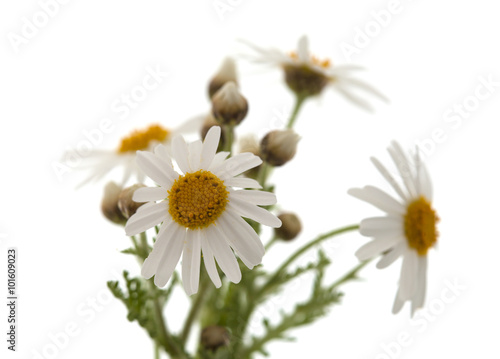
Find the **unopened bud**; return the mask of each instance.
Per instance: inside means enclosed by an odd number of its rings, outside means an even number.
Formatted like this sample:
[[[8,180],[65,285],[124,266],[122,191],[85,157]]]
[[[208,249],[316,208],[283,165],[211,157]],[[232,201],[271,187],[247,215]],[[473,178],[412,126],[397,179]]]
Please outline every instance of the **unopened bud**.
[[[221,126],[219,122],[217,122],[213,115],[210,112],[205,118],[205,119],[201,128],[201,139],[204,140],[207,134],[211,127],[216,126]],[[221,137],[220,142],[224,143],[223,142],[224,131],[221,131]]]
[[[233,82],[228,82],[215,93],[212,99],[212,112],[215,118],[219,123],[227,125],[237,125],[244,119],[248,111],[248,101],[240,93],[235,83]]]
[[[120,210],[118,206],[118,199],[121,192],[122,188],[113,182],[109,182],[104,189],[104,195],[101,204],[101,210],[103,214],[107,219],[116,224],[126,224],[126,219]]]
[[[226,58],[222,64],[218,71],[214,76],[209,83],[208,91],[209,93],[209,97],[212,98],[217,91],[222,88],[225,83],[231,81],[237,84],[237,80],[236,67],[234,60],[231,58]]]
[[[273,166],[282,166],[293,158],[297,149],[297,144],[300,138],[293,130],[287,129],[289,130],[275,130],[270,132],[262,139],[260,149],[262,159]]]
[[[248,135],[241,137],[238,141],[238,153],[244,153],[248,152],[260,157],[260,145],[255,135],[251,134],[252,135]],[[245,171],[244,175],[250,178],[257,179],[262,164]]]
[[[282,226],[279,228],[275,228],[275,235],[279,238],[286,241],[290,241],[297,237],[297,235],[301,232],[302,226],[300,221],[296,214],[292,213],[283,213],[277,216],[282,221]]]
[[[204,348],[208,350],[216,351],[219,347],[228,346],[230,342],[230,336],[228,331],[224,327],[215,325],[213,326],[209,326],[204,328],[201,333],[201,343]]]
[[[134,185],[123,189],[119,195],[118,200],[118,207],[126,219],[129,219],[132,215],[136,213],[137,209],[145,203],[143,202],[135,202],[132,198],[135,191],[139,188],[146,187],[145,185],[141,184],[136,184]]]

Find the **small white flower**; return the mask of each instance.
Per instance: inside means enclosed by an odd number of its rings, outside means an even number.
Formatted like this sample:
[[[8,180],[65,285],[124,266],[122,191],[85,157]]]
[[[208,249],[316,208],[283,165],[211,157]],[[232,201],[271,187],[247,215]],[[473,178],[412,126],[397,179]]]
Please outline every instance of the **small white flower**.
[[[160,145],[155,148],[154,153],[142,151],[137,152],[137,164],[159,187],[137,189],[133,198],[136,202],[149,202],[141,207],[128,221],[125,229],[128,236],[135,235],[161,223],[161,227],[152,251],[144,263],[141,272],[146,279],[155,276],[154,281],[157,286],[162,287],[168,282],[182,254],[182,273],[183,283],[186,293],[190,295],[198,291],[201,255],[202,253],[207,273],[217,288],[221,286],[221,281],[216,268],[214,257],[222,270],[231,282],[238,283],[241,279],[241,271],[232,250],[236,253],[245,265],[251,269],[261,262],[265,251],[258,235],[242,217],[246,217],[271,227],[278,227],[282,224],[278,218],[258,205],[271,205],[277,202],[274,193],[251,190],[235,190],[234,187],[245,188],[261,188],[255,180],[236,176],[251,168],[259,165],[262,161],[256,156],[250,153],[242,153],[227,159],[228,152],[216,153],[221,133],[220,127],[214,126],[207,133],[204,142],[198,141],[187,144],[180,135],[172,140],[172,156],[183,174],[179,174],[174,170],[165,146]]]
[[[123,174],[120,184],[123,188],[130,178],[134,178],[139,182],[143,182],[145,178],[144,174],[140,169],[135,162],[136,155],[136,151],[141,150],[153,151],[154,147],[159,144],[169,144],[172,138],[178,134],[183,134],[198,131],[201,127],[203,118],[197,117],[187,121],[180,126],[172,130],[166,128],[158,124],[153,124],[142,130],[135,130],[121,140],[119,144],[115,150],[94,150],[88,155],[87,162],[80,167],[83,169],[90,169],[90,174],[77,186],[80,187],[91,182],[96,182],[105,177],[113,169],[119,167],[123,167]]]
[[[439,219],[431,206],[432,196],[432,185],[425,165],[421,162],[417,151],[411,162],[397,142],[393,142],[392,147],[388,148],[389,154],[396,165],[404,184],[404,190],[395,180],[384,166],[376,158],[371,158],[374,165],[391,185],[399,196],[400,200],[395,199],[385,192],[374,186],[349,189],[348,194],[371,204],[387,213],[384,217],[367,218],[360,222],[360,234],[374,238],[374,240],[362,246],[356,253],[357,258],[362,261],[383,254],[376,267],[380,269],[387,267],[402,255],[403,260],[398,290],[393,307],[393,313],[398,313],[406,301],[410,301],[412,314],[424,305],[426,289],[427,257],[428,250],[436,244],[438,233],[435,225]]]
[[[243,40],[243,42],[256,51],[258,55],[250,58],[255,62],[269,65],[282,67],[285,72],[285,80],[290,88],[299,95],[312,96],[321,93],[324,87],[328,86],[337,91],[347,99],[353,103],[367,110],[372,111],[372,107],[367,101],[360,97],[352,91],[353,89],[362,90],[383,100],[388,101],[386,97],[376,89],[367,83],[356,78],[352,77],[352,71],[361,70],[361,67],[353,65],[337,65],[333,66],[329,60],[320,60],[316,57],[310,54],[308,40],[306,36],[302,36],[298,42],[297,50],[288,54],[276,49],[265,49]]]

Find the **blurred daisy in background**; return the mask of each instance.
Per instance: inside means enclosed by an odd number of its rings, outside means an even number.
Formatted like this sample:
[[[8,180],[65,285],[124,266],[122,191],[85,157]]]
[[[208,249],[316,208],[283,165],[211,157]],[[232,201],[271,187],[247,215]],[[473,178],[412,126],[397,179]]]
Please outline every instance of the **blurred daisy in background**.
[[[159,144],[163,144],[169,146],[171,139],[180,134],[198,133],[201,128],[203,119],[198,116],[187,121],[175,129],[169,129],[159,124],[152,124],[145,128],[134,130],[126,136],[122,138],[115,150],[94,150],[88,155],[84,164],[78,167],[82,169],[89,170],[90,174],[77,186],[80,187],[89,183],[95,183],[103,178],[114,169],[119,167],[123,167],[123,172],[121,180],[117,181],[122,188],[130,179],[142,183],[145,179],[145,175],[137,165],[135,159],[137,150],[148,151],[152,151]]]
[[[377,264],[378,269],[386,268],[400,257],[403,257],[399,286],[393,307],[393,313],[398,313],[406,301],[410,301],[412,315],[423,306],[425,300],[427,269],[427,258],[428,250],[436,245],[438,234],[436,226],[439,219],[435,211],[432,207],[432,186],[428,172],[424,164],[420,160],[417,150],[415,155],[408,158],[398,143],[394,142],[388,149],[389,153],[396,166],[403,181],[404,187],[400,186],[387,169],[376,158],[370,158],[375,166],[398,194],[399,201],[377,187],[371,186],[349,189],[349,194],[374,206],[386,212],[386,216],[363,219],[360,224],[360,233],[365,236],[374,237],[374,240],[362,246],[355,254],[361,262],[382,254],[382,257]]]
[[[125,229],[128,236],[136,235],[161,223],[161,227],[152,251],[143,264],[141,275],[148,279],[155,275],[154,282],[159,287],[165,286],[172,274],[182,254],[182,279],[186,293],[190,295],[198,292],[201,258],[202,253],[207,273],[216,287],[222,286],[215,261],[231,282],[238,283],[241,279],[241,271],[233,251],[249,269],[261,263],[265,250],[259,237],[254,230],[242,217],[248,218],[267,226],[280,227],[282,222],[274,215],[259,206],[276,204],[276,198],[273,193],[253,190],[238,190],[234,188],[260,188],[258,182],[250,178],[234,177],[262,163],[260,158],[250,153],[241,153],[227,159],[228,152],[216,153],[221,133],[220,127],[214,126],[207,133],[204,142],[200,140],[187,144],[180,135],[172,140],[172,156],[183,174],[176,172],[172,165],[172,161],[165,146],[159,144],[153,152],[139,151],[137,155],[137,165],[160,186],[140,188],[134,192],[133,200],[139,202],[149,202],[141,207],[127,222]]]
[[[363,68],[355,65],[333,65],[329,59],[321,60],[310,54],[308,40],[305,35],[298,40],[297,50],[287,53],[281,51],[273,48],[267,49],[262,48],[245,40],[240,40],[251,48],[257,53],[253,56],[245,56],[254,62],[268,65],[281,67],[284,71],[286,85],[300,98],[307,98],[311,96],[319,95],[325,87],[330,87],[338,92],[351,102],[369,111],[373,111],[373,107],[363,98],[356,94],[356,91],[361,90],[384,101],[389,101],[384,95],[372,86],[365,82],[356,78],[352,77],[352,72]]]

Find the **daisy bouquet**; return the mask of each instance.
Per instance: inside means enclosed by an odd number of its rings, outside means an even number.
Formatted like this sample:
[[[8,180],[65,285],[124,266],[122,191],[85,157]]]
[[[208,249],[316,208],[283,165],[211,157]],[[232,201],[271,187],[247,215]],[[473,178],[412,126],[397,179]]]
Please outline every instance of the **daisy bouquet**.
[[[332,66],[328,60],[320,60],[309,53],[307,37],[299,40],[297,50],[287,53],[246,43],[253,52],[249,57],[252,61],[273,66],[283,71],[285,83],[295,96],[295,107],[285,127],[268,133],[258,142],[252,138],[236,139],[238,125],[246,118],[249,104],[239,89],[234,60],[226,59],[209,85],[211,112],[171,132],[158,123],[133,132],[122,141],[114,153],[96,152],[93,174],[87,179],[97,180],[105,176],[114,165],[124,165],[122,184],[108,183],[101,209],[110,221],[123,226],[132,243],[123,253],[135,256],[141,266],[140,274],[123,273],[123,281],[111,281],[107,283],[114,296],[124,304],[128,312],[127,318],[144,329],[154,343],[156,359],[164,352],[171,358],[228,358],[249,359],[258,354],[267,355],[267,344],[275,340],[288,340],[293,329],[310,324],[324,316],[332,306],[341,302],[343,284],[358,278],[359,270],[378,257],[377,268],[385,268],[402,256],[401,274],[392,312],[397,313],[410,301],[412,316],[425,302],[427,253],[436,243],[438,218],[432,206],[432,189],[429,174],[417,151],[407,152],[395,141],[387,148],[395,166],[387,167],[375,158],[370,159],[394,192],[394,196],[374,186],[349,189],[348,194],[383,210],[383,216],[364,219],[358,224],[347,225],[306,240],[275,269],[270,270],[261,264],[265,253],[273,250],[277,241],[293,241],[301,233],[301,223],[297,214],[289,212],[277,212],[276,184],[272,183],[272,173],[293,160],[299,139],[294,127],[303,103],[322,94],[329,87],[366,111],[373,108],[356,90],[386,100],[375,88],[351,75],[360,68],[351,65]],[[332,283],[324,279],[331,261],[319,245],[328,239],[351,231],[373,238],[356,252],[359,264]],[[283,311],[278,322],[263,318],[261,334],[252,332],[250,322],[258,309],[282,291],[291,281],[307,273],[315,276],[308,297],[295,305],[291,311]],[[182,287],[190,307],[180,331],[172,331],[164,311],[177,287]],[[190,142],[184,140],[182,128],[198,131],[200,139]],[[297,264],[300,258],[311,251],[317,251],[316,260],[302,266]],[[272,228],[270,237],[264,236],[263,226]],[[129,186],[130,179],[138,182]],[[234,151],[238,141],[240,150]]]

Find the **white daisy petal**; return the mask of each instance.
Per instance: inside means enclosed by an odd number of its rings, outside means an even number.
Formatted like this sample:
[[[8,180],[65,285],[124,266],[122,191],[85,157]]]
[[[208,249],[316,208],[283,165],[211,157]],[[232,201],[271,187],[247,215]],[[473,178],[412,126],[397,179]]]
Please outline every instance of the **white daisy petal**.
[[[168,195],[168,190],[163,187],[141,187],[134,191],[133,198],[132,196],[133,201],[138,202],[148,202],[160,200],[165,199]]]
[[[206,232],[204,231],[200,231],[201,237],[201,245],[205,267],[210,278],[214,284],[216,288],[220,288],[222,284],[215,263],[214,255],[209,242],[207,238],[211,235],[208,233],[213,232],[214,226],[207,228]]]
[[[242,153],[234,156],[228,159],[221,164],[218,168],[214,169],[213,173],[223,180],[225,180],[231,177],[236,176],[244,172],[261,164],[262,160],[257,156],[251,153]]]
[[[377,169],[382,175],[389,183],[403,200],[407,200],[407,197],[404,193],[399,185],[395,180],[390,173],[376,158],[372,157],[370,159]]]
[[[298,43],[297,51],[297,55],[299,60],[304,63],[308,63],[310,59],[309,58],[309,49],[308,40],[307,36],[303,35],[299,40]]]
[[[392,247],[396,244],[401,241],[401,236],[396,236],[394,237],[386,237],[379,239],[372,240],[372,241],[367,243],[358,249],[355,254],[360,261],[363,261],[374,257],[386,251]]]
[[[178,225],[172,235],[172,238],[168,246],[164,251],[161,257],[159,265],[155,274],[154,281],[155,285],[159,287],[164,287],[171,277],[180,258],[184,245],[186,230]]]
[[[393,315],[394,314],[396,314],[400,312],[404,304],[404,301],[400,299],[400,289],[398,289],[397,294],[396,294],[392,310]]]
[[[361,80],[349,77],[341,77],[340,81],[349,85],[353,85],[362,89],[379,98],[384,101],[389,102],[388,98],[375,88],[369,84]]]
[[[231,192],[231,197],[247,202],[254,205],[272,205],[276,204],[276,195],[273,193],[264,191],[246,190],[239,190]]]
[[[211,236],[206,236],[211,248],[219,266],[224,273],[231,282],[235,283],[239,283],[241,279],[241,272],[239,266],[235,257],[229,245],[224,238],[217,235],[213,235],[217,232],[212,232]]]
[[[144,208],[140,207],[142,211],[137,211],[134,215],[130,217],[125,227],[125,231],[127,236],[135,235],[141,233],[154,226],[166,220],[168,215],[167,202],[161,202],[150,205]]]
[[[176,136],[172,141],[172,152],[175,159],[179,167],[184,174],[190,172],[190,167],[188,159],[188,147],[183,137],[181,136]]]
[[[380,269],[386,268],[396,261],[403,253],[407,246],[405,242],[401,242],[396,245],[380,259],[376,265],[377,268]]]
[[[242,177],[235,177],[225,180],[225,184],[228,186],[234,187],[245,188],[250,188],[261,189],[262,187],[256,180],[248,178]]]
[[[365,100],[355,95],[348,90],[346,86],[339,84],[341,83],[336,83],[333,87],[348,100],[362,108],[370,112],[374,111],[373,107]]]
[[[403,224],[400,218],[389,216],[384,217],[375,217],[363,219],[360,224],[360,234],[367,236],[390,236],[392,237],[396,235],[403,234]]]
[[[236,254],[248,268],[252,269],[255,265],[253,262],[246,257],[245,253],[240,253],[226,232],[227,230],[227,226],[223,231],[220,225],[215,225],[213,227],[215,235],[219,238],[222,238],[228,244],[229,244]],[[221,223],[220,219],[219,218],[219,223]]]
[[[417,287],[416,282],[418,271],[418,255],[415,250],[409,249],[404,253],[399,286],[399,296],[401,300],[406,301],[411,299],[415,293]]]
[[[186,235],[183,252],[182,267],[182,275],[183,285],[187,295],[190,296],[198,291],[200,271],[201,251],[201,245],[200,230],[186,230]]]
[[[425,164],[421,161],[418,148],[415,155],[416,169],[417,173],[416,177],[417,189],[418,193],[422,194],[427,200],[432,201],[432,195],[433,197],[432,188],[432,184]]]
[[[191,172],[195,172],[199,170],[200,166],[201,156],[202,146],[202,142],[198,140],[198,141],[191,142],[188,146],[188,160],[191,171]]]
[[[223,225],[219,228],[225,235],[231,246],[240,256],[246,259],[245,264],[251,269],[252,267],[261,263],[265,251],[260,239],[253,229],[239,217],[235,216],[229,212],[219,218],[219,222]],[[243,225],[238,219],[238,218],[247,225],[248,226]]]
[[[161,258],[166,248],[168,248],[171,241],[175,238],[176,230],[180,228],[175,222],[171,221],[167,224],[162,225],[156,239],[156,242],[154,243],[152,252],[149,255],[144,262],[141,270],[141,274],[144,278],[149,279],[155,274],[160,263]]]
[[[264,225],[269,226],[275,228],[279,228],[281,225],[281,221],[274,215],[268,211],[260,207],[250,204],[246,202],[230,196],[230,202],[228,203],[228,207],[233,210],[240,214],[241,216],[252,219]]]
[[[209,168],[215,156],[219,143],[221,132],[221,128],[218,126],[212,126],[206,135],[204,140],[203,145],[201,160],[200,167],[203,168]]]
[[[361,189],[357,188],[353,188],[348,191],[349,194],[359,199],[369,203],[378,208],[390,214],[399,215],[406,213],[405,207],[391,196],[385,192],[376,187],[372,186],[366,186]]]
[[[172,160],[169,151],[167,147],[167,146],[160,144],[155,147],[154,152],[157,157],[164,162],[169,165],[168,167],[172,168],[173,171]]]
[[[145,174],[158,184],[162,186],[167,188],[171,186],[173,182],[172,175],[172,171],[169,170],[165,163],[152,153],[147,151],[138,151],[137,154],[136,161],[138,165],[142,170]]]
[[[426,291],[427,262],[427,256],[418,256],[418,261],[417,286],[416,293],[412,301],[411,312],[412,310],[412,317],[418,309],[423,307],[425,299]]]
[[[228,152],[220,152],[216,154],[213,159],[212,162],[208,168],[209,171],[214,172],[214,170],[220,167],[224,162],[230,153]]]
[[[414,176],[411,169],[411,166],[406,156],[397,142],[393,141],[392,146],[387,149],[394,162],[404,183],[407,190],[410,195],[410,198],[416,198],[416,188],[414,180]]]

